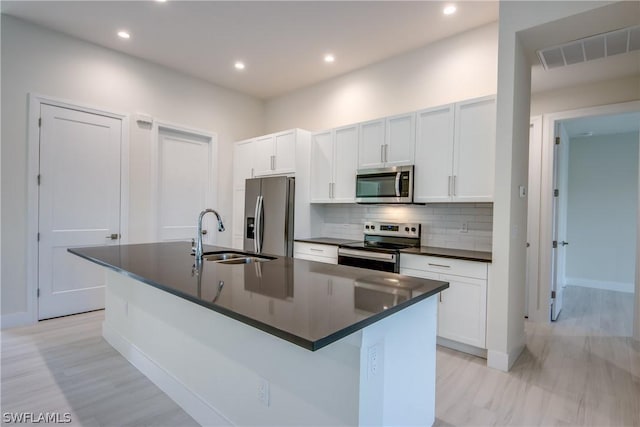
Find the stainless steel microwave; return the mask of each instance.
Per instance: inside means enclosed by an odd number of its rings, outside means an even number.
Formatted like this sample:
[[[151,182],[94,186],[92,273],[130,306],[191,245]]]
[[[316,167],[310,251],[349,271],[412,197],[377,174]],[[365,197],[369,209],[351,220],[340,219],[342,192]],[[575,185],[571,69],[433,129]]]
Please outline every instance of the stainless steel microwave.
[[[408,204],[413,203],[413,189],[414,165],[406,166],[372,169],[362,169],[357,171],[356,178],[356,202],[363,204],[371,203],[394,204]]]

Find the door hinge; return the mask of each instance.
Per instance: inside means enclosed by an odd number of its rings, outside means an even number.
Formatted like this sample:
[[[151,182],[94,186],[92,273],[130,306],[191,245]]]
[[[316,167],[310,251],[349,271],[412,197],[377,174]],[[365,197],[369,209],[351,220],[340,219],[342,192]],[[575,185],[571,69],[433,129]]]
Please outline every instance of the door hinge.
[[[554,189],[553,193],[554,197],[559,197],[559,189]]]
[[[557,241],[553,241],[552,243],[552,247],[555,248],[559,247],[558,246],[558,242]]]
[[[40,295],[40,288],[38,288],[37,291],[37,296],[39,299]]]
[[[560,145],[560,137],[558,136],[559,137],[555,137],[555,143],[556,145]]]
[[[551,294],[551,298],[554,299],[556,298],[556,291],[552,291]]]
[[[37,240],[39,243],[40,239],[40,234],[38,231],[37,236]]]
[[[42,123],[42,119],[40,117],[38,120],[38,127],[41,127]]]
[[[39,186],[41,183],[41,176],[39,173],[37,176],[37,185]]]

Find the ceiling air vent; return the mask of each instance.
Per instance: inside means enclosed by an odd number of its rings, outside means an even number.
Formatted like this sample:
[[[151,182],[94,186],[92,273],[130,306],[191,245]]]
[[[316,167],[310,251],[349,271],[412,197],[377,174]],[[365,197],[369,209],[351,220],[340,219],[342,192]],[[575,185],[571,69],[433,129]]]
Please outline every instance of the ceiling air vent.
[[[640,26],[636,26],[597,35],[573,41],[562,45],[545,48],[537,51],[540,60],[546,70],[584,62],[630,52],[640,50]]]

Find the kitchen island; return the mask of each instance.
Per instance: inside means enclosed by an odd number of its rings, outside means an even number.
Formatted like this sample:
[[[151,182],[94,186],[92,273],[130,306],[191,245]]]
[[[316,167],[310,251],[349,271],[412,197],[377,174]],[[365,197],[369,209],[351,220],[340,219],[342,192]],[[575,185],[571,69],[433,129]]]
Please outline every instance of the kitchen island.
[[[70,249],[72,253],[107,267],[106,310],[103,335],[107,341],[203,425],[431,425],[434,421],[435,381],[436,294],[447,287],[448,283],[350,267],[329,265],[284,257],[274,257],[270,261],[245,264],[227,264],[209,261],[195,263],[188,243],[177,242]],[[233,251],[229,249],[208,246],[205,251]]]

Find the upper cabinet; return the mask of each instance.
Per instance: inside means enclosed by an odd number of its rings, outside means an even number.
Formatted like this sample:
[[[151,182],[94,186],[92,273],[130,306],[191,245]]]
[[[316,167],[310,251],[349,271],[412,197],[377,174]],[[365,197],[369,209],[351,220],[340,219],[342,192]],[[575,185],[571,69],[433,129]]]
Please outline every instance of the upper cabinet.
[[[415,153],[414,201],[420,203],[449,202],[493,202],[495,142],[495,97],[491,96],[462,102],[445,106],[423,110],[417,113],[417,129]]]
[[[415,126],[415,112],[361,123],[359,127],[360,132],[358,152],[358,169],[388,167],[414,164]]]
[[[311,164],[310,197],[312,203],[353,203],[355,199],[355,181],[358,152],[358,125],[352,125],[331,130],[314,133],[311,140]]]
[[[289,130],[282,132],[263,136],[255,139],[255,150],[253,155],[256,163],[255,172],[254,176],[262,176],[276,174],[289,174],[295,172],[296,150],[296,130]]]

